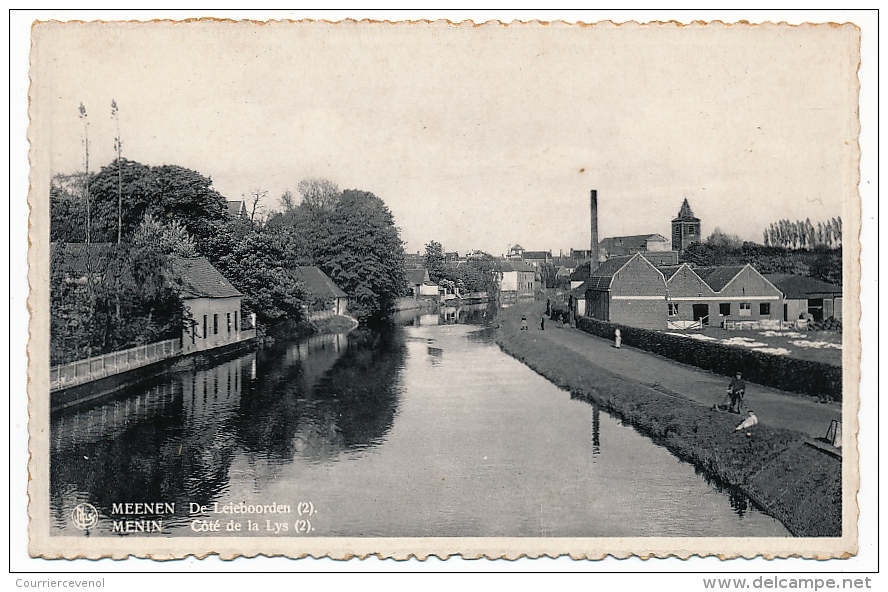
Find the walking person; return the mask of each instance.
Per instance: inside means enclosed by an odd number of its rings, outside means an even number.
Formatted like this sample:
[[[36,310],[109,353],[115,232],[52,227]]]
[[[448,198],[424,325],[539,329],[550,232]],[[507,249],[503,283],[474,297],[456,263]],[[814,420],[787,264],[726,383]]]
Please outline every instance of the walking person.
[[[542,314],[540,320],[540,330],[545,330],[545,314]]]
[[[524,331],[528,330],[528,326],[527,319],[526,315],[522,315],[521,322],[521,330]]]
[[[742,374],[738,371],[728,386],[727,391],[730,397],[730,406],[729,411],[740,414],[742,404],[745,393],[745,383],[742,379]]]
[[[614,336],[615,340],[614,347],[618,349],[621,347],[621,342],[622,340],[621,335],[621,331],[618,327],[615,331]]]

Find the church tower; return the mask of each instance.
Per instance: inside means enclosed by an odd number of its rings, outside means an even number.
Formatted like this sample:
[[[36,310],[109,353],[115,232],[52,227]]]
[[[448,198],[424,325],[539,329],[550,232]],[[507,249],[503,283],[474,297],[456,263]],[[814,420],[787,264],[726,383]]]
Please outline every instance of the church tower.
[[[700,219],[695,217],[690,207],[687,199],[685,198],[677,217],[672,220],[672,250],[682,252],[691,244],[701,242]]]

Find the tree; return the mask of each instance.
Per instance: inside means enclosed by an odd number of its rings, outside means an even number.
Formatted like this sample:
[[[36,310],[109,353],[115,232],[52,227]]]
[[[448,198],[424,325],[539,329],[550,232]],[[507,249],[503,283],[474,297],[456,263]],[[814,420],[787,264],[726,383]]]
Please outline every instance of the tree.
[[[311,177],[304,179],[297,184],[297,191],[302,195],[302,204],[311,210],[331,212],[334,209],[339,199],[341,194],[337,185],[329,180]]]
[[[383,201],[372,193],[358,190],[346,190],[342,194],[334,209],[324,216],[302,218],[311,221],[312,226],[295,228],[308,240],[305,244],[311,259],[349,295],[349,308],[361,322],[372,322],[387,317],[392,312],[396,299],[406,291],[406,277],[403,245],[391,213]]]
[[[206,242],[206,255],[232,285],[244,294],[243,305],[248,311],[256,313],[257,319],[262,325],[270,326],[285,320],[300,321],[302,317],[302,307],[305,301],[304,291],[297,281],[287,273],[287,256],[280,241],[274,233],[251,231],[241,234],[235,221],[219,226],[219,231]]]
[[[444,250],[441,243],[434,240],[425,245],[424,266],[428,270],[431,281],[437,283],[444,276],[445,258]]]
[[[705,242],[708,244],[727,247],[739,248],[743,243],[739,236],[726,233],[716,226]]]
[[[150,214],[146,214],[133,237],[133,245],[140,248],[151,249],[159,252],[181,257],[197,257],[197,248],[193,239],[187,232],[183,225],[175,221],[170,222],[165,224],[157,220]]]
[[[96,175],[88,176],[95,205],[95,238],[108,242],[113,241],[117,233],[118,186],[123,197],[121,214],[122,238],[128,241],[146,213],[159,220],[174,220],[183,226],[199,245],[212,234],[214,223],[227,219],[226,199],[213,189],[211,179],[197,172],[177,165],[147,166],[137,162],[122,159],[102,168]]]

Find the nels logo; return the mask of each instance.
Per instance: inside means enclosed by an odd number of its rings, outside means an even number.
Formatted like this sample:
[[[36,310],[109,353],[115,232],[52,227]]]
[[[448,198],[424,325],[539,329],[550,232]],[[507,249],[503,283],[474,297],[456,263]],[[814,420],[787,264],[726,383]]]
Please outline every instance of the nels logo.
[[[88,503],[80,503],[73,510],[71,516],[72,523],[78,529],[86,531],[93,528],[97,525],[99,517],[98,513],[95,507]]]

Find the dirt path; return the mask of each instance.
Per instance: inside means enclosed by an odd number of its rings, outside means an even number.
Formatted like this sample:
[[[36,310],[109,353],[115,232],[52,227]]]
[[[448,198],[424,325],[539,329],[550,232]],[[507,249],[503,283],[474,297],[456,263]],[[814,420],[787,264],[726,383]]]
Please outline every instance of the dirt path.
[[[561,328],[560,324],[546,318],[546,330],[540,331],[540,318],[545,309],[545,302],[521,302],[500,312],[501,330],[519,330],[521,314],[527,314],[530,331],[535,339],[546,339],[556,346],[568,348],[582,355],[593,365],[656,390],[675,393],[707,407],[723,401],[729,379],[704,370],[681,364],[644,351],[624,346],[617,350],[611,342],[573,328]],[[841,404],[822,404],[802,396],[755,384],[754,377],[744,377],[748,381],[745,402],[747,409],[753,409],[762,424],[799,431],[813,437],[824,437],[832,419],[841,420]]]

